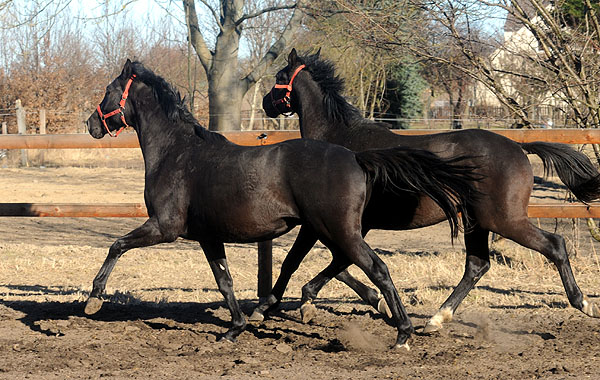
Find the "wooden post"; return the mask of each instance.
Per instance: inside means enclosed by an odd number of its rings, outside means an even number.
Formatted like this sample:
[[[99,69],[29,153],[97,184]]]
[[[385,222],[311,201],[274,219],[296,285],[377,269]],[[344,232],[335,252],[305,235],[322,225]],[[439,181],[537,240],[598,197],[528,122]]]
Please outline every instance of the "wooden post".
[[[40,109],[39,112],[39,134],[41,135],[45,135],[46,133],[46,110],[44,109]],[[44,150],[41,150],[39,154],[40,167],[44,167]]]
[[[26,115],[25,110],[22,106],[21,101],[22,100],[18,99],[15,102],[16,111],[16,115],[18,130],[18,134],[25,135],[26,133]],[[21,149],[21,162],[22,166],[28,166],[28,155],[27,150]]]
[[[40,109],[39,112],[39,134],[46,134],[46,110],[44,109]]]
[[[272,288],[272,240],[261,242],[258,243],[258,296],[261,301],[265,300],[271,292]]]
[[[7,125],[7,123],[6,122],[2,122],[2,129],[1,133],[4,134],[8,134]]]

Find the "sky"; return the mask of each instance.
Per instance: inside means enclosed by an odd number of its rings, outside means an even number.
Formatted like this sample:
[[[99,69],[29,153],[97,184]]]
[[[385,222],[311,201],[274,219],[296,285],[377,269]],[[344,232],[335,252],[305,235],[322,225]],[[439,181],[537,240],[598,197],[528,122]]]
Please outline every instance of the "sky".
[[[149,17],[159,19],[167,15],[164,6],[169,4],[171,10],[178,13],[181,9],[180,1],[154,0],[71,0],[70,7],[73,14],[81,14],[82,17],[92,19],[103,16],[105,7],[105,3],[107,3],[111,12],[117,12],[123,9],[127,10],[129,14],[139,17],[141,22]],[[179,13],[177,16],[181,16]]]

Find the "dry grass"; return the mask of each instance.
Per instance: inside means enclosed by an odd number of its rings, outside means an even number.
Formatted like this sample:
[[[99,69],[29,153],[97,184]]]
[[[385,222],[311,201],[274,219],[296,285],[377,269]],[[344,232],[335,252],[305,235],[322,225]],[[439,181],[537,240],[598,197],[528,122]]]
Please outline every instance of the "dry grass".
[[[108,283],[107,294],[112,296],[112,302],[134,304],[142,301],[160,304],[167,302],[218,302],[222,300],[205,259],[195,244],[180,242],[171,247],[139,249],[126,254],[119,262]],[[93,279],[107,252],[104,248],[67,245],[44,247],[24,243],[0,245],[0,272],[5,280],[0,288],[0,297],[5,300],[56,301],[64,302],[85,300]],[[490,270],[465,300],[460,310],[465,311],[471,308],[516,308],[524,305],[539,307],[567,307],[567,300],[556,269],[537,253],[505,242],[501,249],[502,255],[497,256]],[[461,250],[445,250],[439,254],[398,253],[384,257],[405,304],[423,306],[433,313],[446,298],[463,274],[464,254]],[[227,251],[238,299],[256,300],[256,249],[254,245],[229,245]],[[301,286],[327,264],[330,258],[329,253],[321,246],[314,250],[293,277],[286,296],[299,299]],[[579,284],[587,295],[599,296],[600,286],[597,280],[598,264],[596,255],[581,255],[571,260]],[[350,289],[340,282],[334,281],[323,289],[321,296],[332,301],[339,300],[339,309],[346,309],[346,300],[357,298]],[[274,248],[274,267],[277,272],[286,252],[286,246]],[[353,267],[350,271],[365,281],[365,276]]]
[[[111,149],[53,149],[43,150],[33,149],[27,150],[28,166],[33,167],[75,167],[94,168],[98,167],[139,169],[143,169],[143,160],[140,149],[118,148]],[[21,150],[9,150],[6,158],[0,158],[0,167],[9,168],[13,168],[21,166]]]

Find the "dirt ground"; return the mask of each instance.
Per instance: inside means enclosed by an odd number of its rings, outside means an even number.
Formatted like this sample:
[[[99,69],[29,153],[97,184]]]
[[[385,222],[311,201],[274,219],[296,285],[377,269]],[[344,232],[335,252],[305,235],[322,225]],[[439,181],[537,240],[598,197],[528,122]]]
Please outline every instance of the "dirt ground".
[[[387,264],[417,332],[410,340],[411,351],[389,350],[397,331],[344,285],[335,281],[325,287],[317,304],[319,314],[314,322],[303,325],[299,319],[300,287],[328,263],[329,253],[320,245],[315,248],[292,279],[281,309],[265,321],[250,325],[235,343],[216,341],[230,324],[230,317],[198,244],[181,240],[172,244],[130,251],[122,257],[109,280],[106,293],[109,300],[98,314],[89,318],[82,313],[88,291],[112,241],[142,223],[142,219],[54,218],[0,218],[0,379],[130,379],[249,378],[308,379],[600,379],[600,322],[569,307],[556,269],[538,254],[504,241],[496,242],[493,267],[466,299],[451,322],[439,333],[427,337],[419,332],[460,279],[465,264],[462,239],[452,245],[446,223],[415,231],[394,232],[372,231],[367,240]],[[0,168],[0,202],[143,202],[143,171],[134,165],[129,168],[9,168]],[[570,221],[535,220],[531,221],[567,238],[578,283],[590,298],[600,301],[598,242],[593,242],[582,225],[573,225]],[[256,304],[256,245],[229,244],[227,250],[237,297],[248,315]],[[274,242],[274,270],[276,274],[297,229]],[[545,200],[561,198],[561,191],[548,184],[537,189],[536,196]]]

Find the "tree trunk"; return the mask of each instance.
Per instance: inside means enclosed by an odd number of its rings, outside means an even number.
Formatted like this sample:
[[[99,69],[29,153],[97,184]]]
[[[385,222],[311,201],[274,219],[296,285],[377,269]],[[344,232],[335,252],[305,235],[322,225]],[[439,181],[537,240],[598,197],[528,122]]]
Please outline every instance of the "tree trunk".
[[[209,129],[215,131],[239,130],[241,126],[241,109],[243,97],[252,85],[256,83],[266,71],[268,67],[286,47],[295,32],[300,27],[303,13],[297,5],[274,7],[269,7],[250,15],[244,13],[244,0],[219,0],[219,7],[211,8],[207,1],[202,3],[210,8],[212,12],[219,31],[215,41],[215,46],[213,50],[209,49],[200,29],[194,0],[182,0],[188,28],[188,36],[206,73],[208,82],[209,112]],[[240,37],[243,30],[242,24],[247,19],[277,9],[294,9],[292,16],[280,37],[246,77],[240,78],[238,57]]]
[[[218,80],[212,75],[208,79],[209,115],[209,129],[212,131],[225,131],[240,130],[241,126],[241,105],[243,98],[243,92],[240,87],[239,80],[235,78],[227,83]]]
[[[464,99],[464,93],[466,90],[464,81],[461,79],[459,79],[457,85],[458,83],[457,92],[457,100],[453,105],[452,103],[453,111],[452,129],[462,129],[463,127],[462,123],[462,119],[466,106]]]

